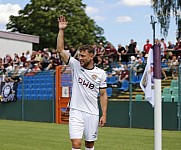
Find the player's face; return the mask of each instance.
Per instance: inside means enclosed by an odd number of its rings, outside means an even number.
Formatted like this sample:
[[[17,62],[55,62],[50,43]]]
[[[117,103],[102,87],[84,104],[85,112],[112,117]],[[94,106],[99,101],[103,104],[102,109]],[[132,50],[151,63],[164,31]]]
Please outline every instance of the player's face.
[[[93,58],[93,54],[89,53],[86,51],[81,51],[79,55],[79,57],[80,65],[85,68],[88,68],[89,66],[92,62]]]

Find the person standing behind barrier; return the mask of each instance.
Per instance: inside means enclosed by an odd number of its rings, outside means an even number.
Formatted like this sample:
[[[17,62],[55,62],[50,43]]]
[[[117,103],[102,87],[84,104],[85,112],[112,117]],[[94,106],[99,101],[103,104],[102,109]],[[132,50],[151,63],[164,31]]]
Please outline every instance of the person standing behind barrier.
[[[171,41],[168,41],[168,46],[166,48],[167,51],[173,51],[175,46],[174,47],[174,43],[173,45]]]
[[[125,55],[126,51],[124,47],[120,44],[118,45],[117,54],[117,61],[122,61],[122,55]]]
[[[144,50],[145,54],[148,54],[150,49],[152,48],[152,44],[148,43],[151,41],[148,39],[147,38],[146,43],[143,48],[143,52]]]
[[[166,54],[165,49],[166,51],[166,45],[163,38],[162,37],[160,44],[161,44],[160,49],[161,47],[161,55],[163,58]]]
[[[177,38],[177,41],[174,48],[176,49],[174,50],[181,50],[181,39],[179,38]]]
[[[107,55],[109,59],[109,63],[111,63],[117,61],[116,59],[117,57],[117,52],[115,48],[111,43],[107,43],[106,47],[105,48],[105,55]]]
[[[69,131],[70,137],[72,144],[72,150],[81,150],[81,141],[83,134],[85,139],[85,150],[94,150],[94,143],[97,138],[98,130],[98,124],[102,127],[106,124],[107,106],[107,99],[106,86],[107,88],[106,79],[107,75],[106,75],[105,71],[99,68],[94,66],[94,60],[93,62],[94,54],[94,48],[89,45],[85,45],[80,47],[79,61],[67,54],[64,49],[64,31],[68,24],[64,16],[60,16],[58,19],[59,27],[59,31],[57,39],[57,51],[59,52],[61,57],[65,64],[69,65],[71,69],[73,75],[72,98],[71,96],[70,106],[69,127]],[[99,121],[99,113],[97,101],[97,98],[100,91],[100,102],[102,110],[102,115]]]
[[[131,56],[138,53],[137,50],[136,45],[137,47],[137,42],[134,42],[133,38],[132,40],[131,38],[130,45],[129,43],[127,54],[131,54],[129,55]]]
[[[181,56],[181,39],[179,38],[177,38],[177,41],[175,45],[175,52],[174,52],[178,58],[179,57]]]

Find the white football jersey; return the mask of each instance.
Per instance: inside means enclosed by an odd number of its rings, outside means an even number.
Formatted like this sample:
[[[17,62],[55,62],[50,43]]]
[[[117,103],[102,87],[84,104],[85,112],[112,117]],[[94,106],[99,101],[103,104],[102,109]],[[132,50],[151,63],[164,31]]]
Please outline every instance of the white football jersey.
[[[71,69],[72,75],[72,95],[70,104],[70,108],[73,108],[82,111],[87,112],[91,114],[99,115],[98,102],[98,96],[100,87],[101,88],[106,88],[107,86],[106,79],[107,75],[106,75],[105,71],[97,67],[95,67],[92,69],[87,69],[80,66],[80,62],[74,58],[72,57],[71,56],[68,63]]]

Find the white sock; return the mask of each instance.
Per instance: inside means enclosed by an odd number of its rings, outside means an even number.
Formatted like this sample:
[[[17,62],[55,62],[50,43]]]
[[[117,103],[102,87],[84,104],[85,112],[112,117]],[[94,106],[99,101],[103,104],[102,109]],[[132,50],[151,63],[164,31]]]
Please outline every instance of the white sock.
[[[72,150],[79,150],[81,149],[76,149],[72,148]]]
[[[85,150],[94,150],[94,146],[93,148],[86,148],[85,146]]]

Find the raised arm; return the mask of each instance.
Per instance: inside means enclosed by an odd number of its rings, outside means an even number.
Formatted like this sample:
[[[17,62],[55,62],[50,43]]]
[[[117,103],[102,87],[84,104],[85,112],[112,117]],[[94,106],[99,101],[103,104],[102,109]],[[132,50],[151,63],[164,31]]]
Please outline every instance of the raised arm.
[[[67,26],[68,22],[66,20],[64,16],[60,16],[58,19],[59,27],[59,31],[57,39],[57,50],[60,54],[61,57],[65,64],[67,64],[69,57],[70,57],[68,53],[66,51],[65,53],[64,46],[64,31]]]

